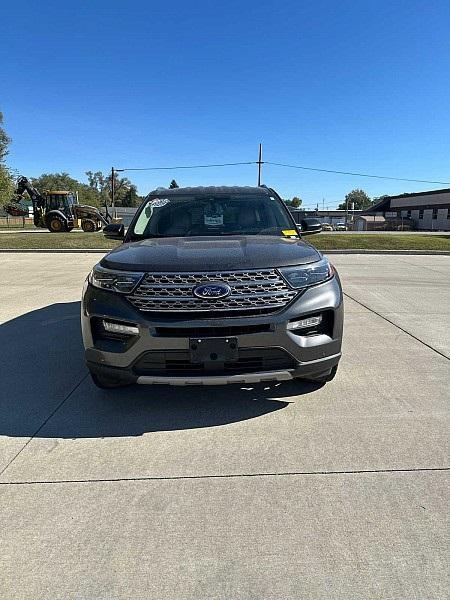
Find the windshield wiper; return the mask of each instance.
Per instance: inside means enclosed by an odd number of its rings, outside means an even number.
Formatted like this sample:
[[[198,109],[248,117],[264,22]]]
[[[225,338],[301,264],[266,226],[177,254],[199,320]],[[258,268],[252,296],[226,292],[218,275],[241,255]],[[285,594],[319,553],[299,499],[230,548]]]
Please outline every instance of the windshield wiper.
[[[248,230],[238,230],[230,232],[224,232],[219,235],[277,235],[279,231],[279,230],[274,228],[270,230],[264,229],[260,231]]]
[[[220,235],[258,235],[259,232],[250,231],[242,230],[236,230],[238,231],[224,232],[220,233]]]
[[[169,237],[161,234],[150,234],[146,235],[132,234],[130,237],[131,241],[142,241],[147,239],[158,238]]]

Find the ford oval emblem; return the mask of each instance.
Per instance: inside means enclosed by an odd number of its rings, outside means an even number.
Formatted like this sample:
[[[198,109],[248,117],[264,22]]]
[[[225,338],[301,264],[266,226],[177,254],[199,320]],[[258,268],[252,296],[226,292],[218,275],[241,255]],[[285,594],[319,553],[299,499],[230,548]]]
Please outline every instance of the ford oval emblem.
[[[231,287],[229,285],[222,283],[207,283],[198,285],[193,289],[193,293],[197,298],[204,299],[219,299],[224,298],[230,295],[231,291]]]

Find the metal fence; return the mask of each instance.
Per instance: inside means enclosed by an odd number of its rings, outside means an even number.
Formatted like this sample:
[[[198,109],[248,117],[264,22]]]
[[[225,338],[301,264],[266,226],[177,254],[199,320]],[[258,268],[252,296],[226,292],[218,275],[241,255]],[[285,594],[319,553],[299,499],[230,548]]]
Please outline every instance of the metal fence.
[[[13,228],[17,229],[22,228],[34,228],[33,218],[27,217],[14,217],[7,215],[0,218],[0,228]]]

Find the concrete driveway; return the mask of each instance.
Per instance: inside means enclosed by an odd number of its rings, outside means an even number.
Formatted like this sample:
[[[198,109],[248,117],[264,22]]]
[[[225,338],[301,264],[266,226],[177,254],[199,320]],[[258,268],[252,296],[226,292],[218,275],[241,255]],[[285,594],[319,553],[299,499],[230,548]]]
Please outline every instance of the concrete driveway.
[[[84,277],[101,254],[3,254],[0,269],[1,366],[0,433],[0,598],[269,599],[433,599],[448,598],[448,527],[450,355],[450,256],[333,256],[347,293],[344,355],[337,378],[325,387],[294,383],[242,387],[194,388],[139,387],[105,393],[95,388],[85,373],[79,328],[79,296]]]

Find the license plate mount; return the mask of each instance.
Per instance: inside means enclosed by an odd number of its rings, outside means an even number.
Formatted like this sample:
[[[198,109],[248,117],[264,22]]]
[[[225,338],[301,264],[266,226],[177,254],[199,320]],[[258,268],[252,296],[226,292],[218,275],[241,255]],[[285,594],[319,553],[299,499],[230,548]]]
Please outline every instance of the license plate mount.
[[[190,338],[189,342],[191,362],[196,363],[213,363],[236,362],[238,359],[238,347],[237,338],[230,337],[224,338]]]

